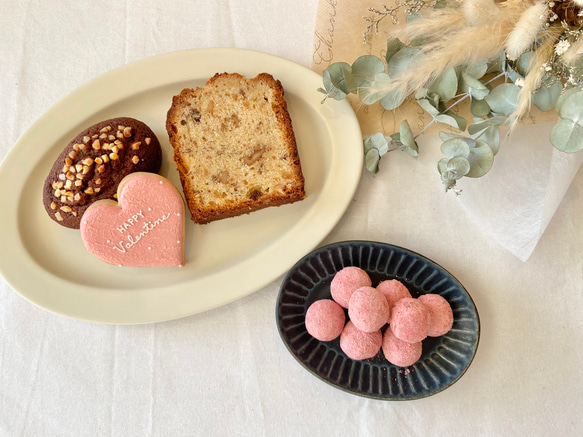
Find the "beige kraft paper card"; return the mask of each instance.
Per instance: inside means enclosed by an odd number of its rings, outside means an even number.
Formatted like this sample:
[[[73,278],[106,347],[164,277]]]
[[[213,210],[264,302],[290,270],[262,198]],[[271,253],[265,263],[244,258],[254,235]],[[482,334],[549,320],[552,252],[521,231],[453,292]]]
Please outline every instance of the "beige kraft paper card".
[[[378,33],[371,32],[365,43],[364,34],[369,23],[363,17],[373,18],[375,14],[368,9],[372,7],[383,12],[385,4],[390,10],[403,2],[398,0],[320,0],[315,29],[312,69],[321,74],[331,63],[344,62],[351,64],[359,57],[365,55],[374,55],[384,60],[388,34],[407,21],[403,11],[397,15],[399,23],[395,24],[388,16],[379,23]],[[387,135],[397,132],[402,120],[407,119],[415,136],[428,125],[433,118],[425,112],[413,100],[409,100],[394,111],[384,110],[379,102],[369,106],[362,104],[356,95],[351,94],[347,98],[355,111],[364,137],[380,131]],[[554,111],[543,113],[534,109],[521,122],[527,125],[556,120]],[[424,133],[436,134],[442,131],[454,131],[451,127],[438,123],[433,123]],[[453,110],[470,121],[469,100],[455,107]]]

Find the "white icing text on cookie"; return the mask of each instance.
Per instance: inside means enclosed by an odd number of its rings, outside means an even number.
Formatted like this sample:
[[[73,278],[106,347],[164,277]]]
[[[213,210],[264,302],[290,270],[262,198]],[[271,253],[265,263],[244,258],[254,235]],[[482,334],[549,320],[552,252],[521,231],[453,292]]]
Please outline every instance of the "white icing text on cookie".
[[[143,223],[143,230],[139,234],[135,235],[127,235],[127,242],[121,241],[116,245],[111,247],[123,253],[130,249],[153,230],[161,223],[170,218],[171,214],[167,213],[162,215],[162,217],[154,221],[150,221]],[[133,217],[116,229],[123,233],[127,229],[122,227],[136,216],[131,216]],[[139,214],[143,217],[141,210]],[[120,229],[123,228],[123,231]]]

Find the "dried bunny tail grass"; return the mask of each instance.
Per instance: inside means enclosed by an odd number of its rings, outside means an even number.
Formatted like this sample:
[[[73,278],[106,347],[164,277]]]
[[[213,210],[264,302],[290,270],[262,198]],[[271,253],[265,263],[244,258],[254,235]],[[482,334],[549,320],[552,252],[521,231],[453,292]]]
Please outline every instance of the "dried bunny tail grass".
[[[574,42],[573,42],[566,52],[560,57],[561,62],[568,66],[573,66],[575,62],[581,59],[583,52],[583,40],[579,40]]]
[[[517,126],[521,117],[529,111],[531,107],[533,93],[538,89],[545,74],[544,64],[549,60],[553,53],[556,36],[549,32],[542,43],[534,53],[531,59],[528,67],[529,71],[524,80],[524,84],[518,95],[517,105],[513,112],[509,115],[509,133]]]
[[[548,14],[548,7],[546,3],[539,2],[526,9],[519,19],[514,28],[509,34],[505,44],[505,48],[507,55],[510,60],[515,60],[532,46],[536,41],[540,33],[546,29],[546,21]]]

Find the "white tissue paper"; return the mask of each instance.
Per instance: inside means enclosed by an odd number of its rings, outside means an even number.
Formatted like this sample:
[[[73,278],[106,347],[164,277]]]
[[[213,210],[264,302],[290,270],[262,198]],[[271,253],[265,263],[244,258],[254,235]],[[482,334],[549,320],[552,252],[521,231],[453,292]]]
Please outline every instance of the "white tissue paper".
[[[507,138],[501,139],[501,146],[491,170],[484,177],[477,179],[465,178],[457,184],[464,190],[458,198],[462,205],[487,235],[491,236],[506,249],[524,262],[528,260],[549,223],[583,161],[583,153],[568,154],[555,149],[550,142],[550,133],[555,123],[551,122],[520,127]]]

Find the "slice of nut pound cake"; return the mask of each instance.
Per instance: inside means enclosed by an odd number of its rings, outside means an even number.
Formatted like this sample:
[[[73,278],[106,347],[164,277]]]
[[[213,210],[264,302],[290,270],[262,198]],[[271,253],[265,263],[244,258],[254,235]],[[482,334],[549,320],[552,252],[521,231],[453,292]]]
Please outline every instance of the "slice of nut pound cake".
[[[281,83],[268,74],[263,73],[249,80],[237,73],[217,74],[207,82],[204,88],[186,89],[173,98],[172,106],[168,112],[166,126],[185,196],[193,221],[200,224],[247,213],[270,206],[277,206],[301,200],[305,197],[304,181],[294,134]]]

